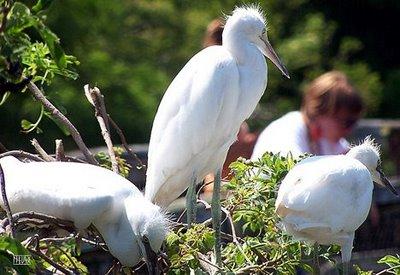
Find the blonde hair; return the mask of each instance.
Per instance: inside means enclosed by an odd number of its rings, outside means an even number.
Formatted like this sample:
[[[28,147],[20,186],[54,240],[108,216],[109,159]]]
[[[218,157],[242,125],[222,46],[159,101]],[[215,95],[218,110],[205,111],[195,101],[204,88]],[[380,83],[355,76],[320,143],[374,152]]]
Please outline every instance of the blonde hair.
[[[320,76],[310,83],[310,84],[305,90],[303,98],[301,110],[307,119],[312,120],[319,116],[324,115],[332,116],[336,115],[339,111],[344,110],[350,114],[359,115],[362,111],[364,107],[362,99],[358,92],[350,83],[344,73],[337,71],[331,71]]]

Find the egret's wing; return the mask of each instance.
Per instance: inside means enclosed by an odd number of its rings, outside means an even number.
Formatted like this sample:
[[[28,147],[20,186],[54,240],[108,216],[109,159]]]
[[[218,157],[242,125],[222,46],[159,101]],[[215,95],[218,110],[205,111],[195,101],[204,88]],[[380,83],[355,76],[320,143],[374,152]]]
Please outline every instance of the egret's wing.
[[[284,209],[289,209],[292,211],[303,211],[318,206],[319,203],[322,203],[330,189],[332,181],[330,175],[334,174],[340,167],[332,165],[336,159],[340,158],[340,156],[333,156],[329,157],[323,156],[317,156],[308,158],[298,163],[287,175],[284,179],[279,189],[278,196],[276,203],[276,208],[279,215],[283,214]],[[324,188],[320,188],[323,184]]]
[[[173,81],[162,99],[153,124],[149,147],[149,160],[147,174],[146,197],[152,199],[167,179],[173,176],[179,177],[179,170],[188,169],[194,170],[189,174],[197,173],[196,169],[201,169],[199,163],[191,163],[196,155],[208,150],[212,150],[212,142],[226,142],[230,137],[221,138],[215,135],[232,135],[231,130],[225,132],[224,127],[231,122],[226,120],[225,125],[221,125],[223,114],[227,113],[226,108],[236,108],[237,101],[235,88],[238,89],[238,74],[236,63],[231,57],[229,53],[221,47],[209,47],[196,55],[190,60]],[[190,178],[176,184],[189,185]],[[180,194],[170,194],[176,198]],[[178,189],[182,192],[182,185]]]
[[[27,211],[34,211],[74,221],[76,226],[80,228],[85,227],[107,210],[109,218],[113,217],[112,213],[118,212],[123,206],[124,198],[133,194],[141,196],[140,191],[126,179],[106,169],[92,165],[75,163],[51,162],[42,162],[22,163],[15,159],[1,159],[0,161],[4,171],[7,193],[11,208],[14,212]]]
[[[321,223],[328,225],[333,230],[338,230],[347,226],[354,229],[365,219],[364,215],[369,207],[372,187],[364,183],[370,181],[370,176],[368,171],[365,166],[353,159],[343,156],[314,157],[298,164],[290,171],[284,180],[278,194],[278,198],[276,204],[276,212],[283,218],[291,216],[307,220],[304,224]],[[355,224],[343,223],[350,220]],[[359,203],[362,199],[366,203]]]

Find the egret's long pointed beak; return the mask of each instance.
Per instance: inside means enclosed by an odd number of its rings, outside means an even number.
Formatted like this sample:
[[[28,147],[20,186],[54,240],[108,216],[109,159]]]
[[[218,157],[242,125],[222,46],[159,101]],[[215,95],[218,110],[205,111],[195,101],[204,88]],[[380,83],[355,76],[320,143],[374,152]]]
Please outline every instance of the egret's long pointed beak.
[[[152,250],[149,243],[145,243],[140,240],[138,241],[141,252],[143,256],[148,270],[148,274],[153,275],[157,274],[156,271],[157,254]]]
[[[260,36],[260,38],[264,43],[265,45],[266,46],[261,49],[264,55],[273,62],[273,63],[282,73],[282,74],[288,78],[290,78],[289,74],[287,70],[273,48],[268,40],[268,38],[264,36]]]
[[[386,187],[393,193],[397,196],[399,196],[398,192],[397,191],[389,181],[382,170],[381,166],[379,165],[376,169],[377,172],[379,173],[380,179],[383,185]]]

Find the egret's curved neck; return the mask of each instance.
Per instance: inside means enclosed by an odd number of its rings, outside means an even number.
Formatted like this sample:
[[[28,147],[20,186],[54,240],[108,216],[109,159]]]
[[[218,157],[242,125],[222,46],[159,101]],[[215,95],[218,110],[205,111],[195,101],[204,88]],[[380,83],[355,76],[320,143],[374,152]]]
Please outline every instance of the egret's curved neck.
[[[261,61],[266,62],[262,54],[254,43],[250,42],[248,38],[243,34],[231,31],[229,31],[223,34],[223,40],[222,44],[232,55],[237,61],[238,65],[247,65],[245,64],[255,65]]]

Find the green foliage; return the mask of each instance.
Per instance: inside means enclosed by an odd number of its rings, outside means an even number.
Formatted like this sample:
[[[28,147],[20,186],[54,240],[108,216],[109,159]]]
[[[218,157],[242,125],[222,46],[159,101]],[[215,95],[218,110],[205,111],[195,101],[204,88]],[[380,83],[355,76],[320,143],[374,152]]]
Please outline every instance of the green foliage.
[[[116,156],[117,161],[120,174],[121,175],[126,178],[127,177],[128,177],[131,166],[129,163],[127,163],[125,158],[121,157],[121,155],[125,152],[123,148],[119,147],[114,147],[114,152]],[[101,166],[106,168],[110,170],[112,166],[110,158],[108,154],[104,152],[100,152],[95,155],[95,157]]]
[[[30,8],[21,2],[13,2],[6,20],[2,20],[5,24],[4,29],[0,36],[0,58],[2,61],[0,64],[0,76],[3,81],[9,81],[17,84],[22,78],[27,77],[31,78],[35,81],[40,80],[49,84],[56,74],[75,79],[77,78],[77,74],[68,68],[72,65],[78,64],[75,57],[66,55],[61,47],[59,39],[44,23],[45,17],[38,12],[43,8],[48,6],[49,2],[39,1],[35,6],[34,12],[31,12]],[[3,1],[4,8],[10,1]],[[42,42],[37,41],[40,36]]]
[[[36,129],[36,133],[41,133],[41,129],[37,127],[42,120],[43,113],[52,120],[52,115],[41,110],[39,117],[34,124],[29,121],[35,116],[37,117],[37,104],[25,95],[20,93],[25,91],[27,83],[30,81],[37,82],[37,85],[41,88],[46,85],[50,85],[56,75],[66,78],[74,79],[78,76],[73,67],[79,63],[75,57],[65,53],[61,46],[58,36],[45,24],[46,18],[43,9],[48,8],[52,1],[48,0],[38,0],[32,9],[27,5],[19,1],[6,0],[0,3],[0,18],[1,22],[0,33],[0,104],[7,115],[2,114],[3,117],[18,113],[18,110],[23,110],[23,108],[14,106],[17,102],[22,103],[29,109],[30,117],[26,117],[26,112],[15,117],[12,123],[3,122],[7,125],[17,128],[17,121],[21,119],[22,132],[29,133]]]
[[[279,155],[274,155],[266,153],[259,161],[254,162],[240,158],[230,166],[234,175],[230,182],[224,186],[229,192],[224,205],[232,215],[236,227],[240,226],[241,231],[245,236],[241,244],[229,243],[223,252],[226,262],[230,269],[236,272],[249,266],[259,266],[253,270],[281,274],[295,274],[298,267],[307,270],[312,270],[305,260],[310,254],[311,248],[304,244],[295,241],[290,237],[284,234],[278,226],[280,220],[275,213],[275,202],[277,195],[278,185],[287,173],[297,162],[290,155],[286,158]]]
[[[223,203],[224,208],[230,213],[237,237],[232,235],[232,239],[223,238],[227,241],[223,247],[222,256],[223,264],[221,272],[236,274],[258,273],[267,274],[296,274],[297,269],[302,269],[306,271],[312,271],[310,264],[313,248],[306,244],[294,240],[279,229],[279,220],[274,209],[278,186],[289,170],[298,162],[290,156],[284,157],[267,153],[258,161],[253,162],[245,159],[240,159],[232,164],[233,178],[224,187],[228,192],[227,198]],[[203,258],[207,256],[211,262],[212,246],[214,238],[211,229],[202,224],[198,224],[188,230],[182,229],[172,233],[166,238],[167,250],[173,274],[187,274],[190,269],[207,271]],[[330,246],[317,252],[322,259],[331,261],[333,255],[337,255],[339,251],[338,246]]]
[[[397,253],[395,256],[391,255],[387,255],[377,261],[378,264],[384,264],[388,266],[389,267],[375,274],[400,274],[400,257]],[[372,275],[374,271],[366,271],[362,270],[359,266],[355,266],[355,269],[358,275]]]
[[[191,269],[195,270],[200,267],[199,253],[204,254],[212,250],[214,243],[214,237],[212,229],[201,224],[197,224],[189,229],[182,228],[175,232],[170,233],[167,237],[166,242],[167,253],[171,263],[170,268],[170,274],[187,274]]]
[[[6,234],[0,234],[0,274],[10,274],[13,270],[19,274],[29,274],[35,269],[36,265],[35,261],[34,261],[29,252],[25,247],[21,245],[21,243],[14,239],[5,235]],[[18,256],[22,256],[27,260],[25,265],[14,265],[13,262],[15,256],[20,257]]]
[[[80,256],[80,248],[76,243],[74,239],[72,239],[65,242],[60,243],[56,244],[52,244],[41,242],[39,243],[40,250],[53,260],[55,262],[79,274],[89,274],[88,270],[76,257]],[[36,258],[36,262],[39,268],[43,270],[43,269],[52,270],[53,268],[49,263],[45,261],[41,258]]]

